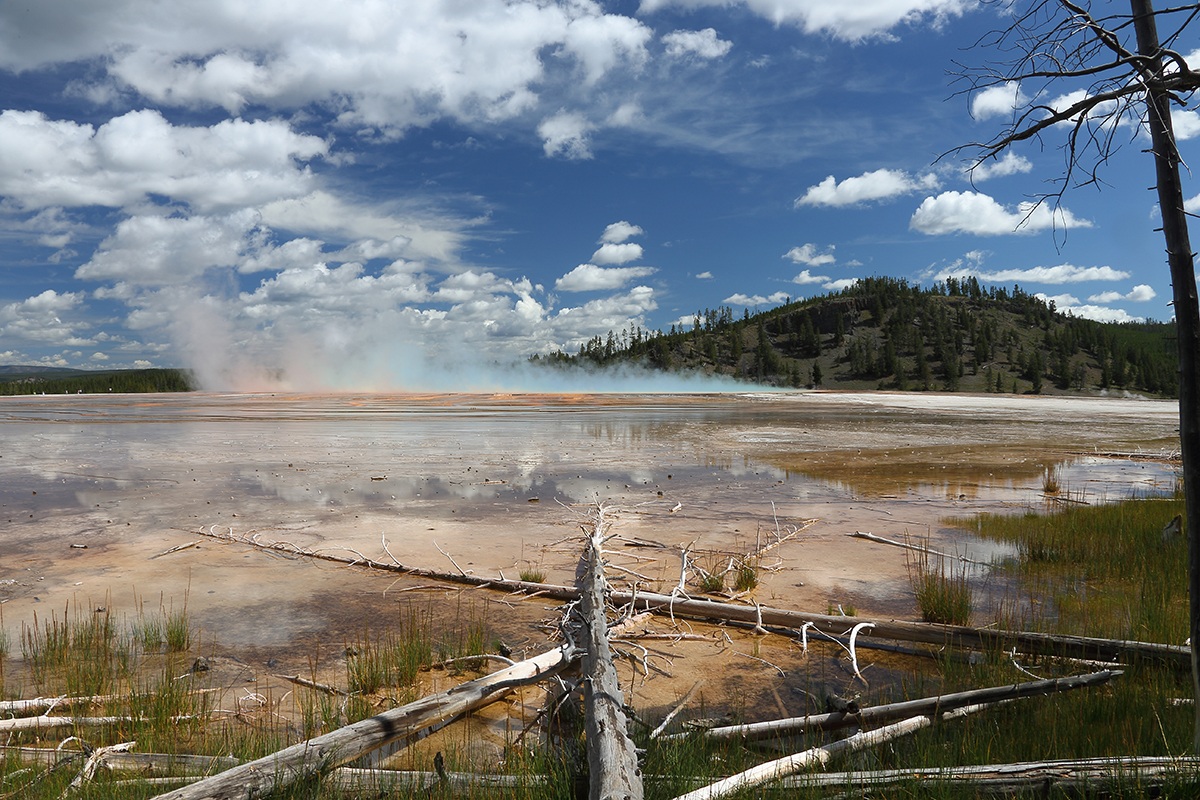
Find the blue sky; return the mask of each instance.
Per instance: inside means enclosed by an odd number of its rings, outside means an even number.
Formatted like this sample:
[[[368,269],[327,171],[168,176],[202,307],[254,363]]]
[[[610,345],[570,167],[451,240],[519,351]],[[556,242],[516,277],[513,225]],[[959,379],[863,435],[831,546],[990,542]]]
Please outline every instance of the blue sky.
[[[210,387],[253,387],[282,369],[287,388],[429,388],[451,363],[465,386],[476,367],[564,348],[624,327],[667,328],[705,308],[761,309],[846,286],[862,276],[889,275],[924,285],[962,273],[1044,295],[1075,314],[1106,320],[1170,319],[1170,291],[1143,137],[1133,123],[1116,133],[1123,147],[1102,174],[1107,185],[1068,191],[1056,216],[1047,205],[1027,218],[1020,207],[1062,173],[1061,130],[970,176],[958,158],[937,158],[959,144],[991,138],[1035,89],[1013,85],[966,97],[951,80],[955,62],[984,65],[997,53],[971,47],[982,34],[1006,25],[1005,5],[954,0],[739,0],[653,0],[601,3],[584,0],[227,1],[51,0],[30,4],[0,2],[0,362],[100,368],[177,365],[195,367]],[[1194,111],[1175,117],[1185,159],[1200,128]]]

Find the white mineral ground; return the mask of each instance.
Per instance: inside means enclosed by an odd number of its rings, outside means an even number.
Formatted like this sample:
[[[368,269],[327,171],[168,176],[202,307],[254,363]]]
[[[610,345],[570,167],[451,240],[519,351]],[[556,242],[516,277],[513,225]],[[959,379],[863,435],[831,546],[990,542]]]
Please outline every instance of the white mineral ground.
[[[847,537],[854,530],[905,539],[986,562],[1002,552],[947,524],[947,518],[1044,507],[1043,475],[1054,469],[1065,497],[1092,503],[1171,491],[1175,482],[1179,415],[1175,403],[1139,399],[804,392],[730,395],[181,395],[0,398],[0,617],[11,644],[4,694],[36,694],[20,667],[20,632],[35,620],[105,608],[119,620],[184,606],[215,666],[212,681],[236,693],[259,692],[279,704],[290,688],[270,676],[293,673],[344,686],[346,644],[396,627],[410,606],[443,619],[485,617],[492,631],[518,652],[545,649],[548,635],[536,623],[558,616],[553,604],[253,550],[204,538],[198,546],[154,558],[210,529],[387,560],[380,537],[405,565],[455,571],[450,559],[476,575],[516,577],[524,567],[539,570],[553,583],[573,583],[588,506],[600,500],[614,511],[616,534],[676,549],[631,548],[614,541],[611,562],[659,581],[648,588],[669,590],[679,580],[679,547],[691,545],[700,565],[712,569],[808,519],[817,522],[767,555],[753,599],[762,604],[824,613],[840,604],[862,616],[917,617],[903,550]],[[706,641],[646,642],[663,674],[625,675],[633,705],[654,725],[701,676],[703,705],[753,720],[803,712],[825,690],[874,692],[914,665],[887,654],[859,653],[870,688],[857,681],[834,647],[808,656],[789,640],[693,624]],[[986,624],[1010,590],[989,579],[986,568],[977,574],[978,622]],[[462,729],[446,747],[485,747],[478,730]],[[493,727],[519,726],[520,708],[492,712]]]

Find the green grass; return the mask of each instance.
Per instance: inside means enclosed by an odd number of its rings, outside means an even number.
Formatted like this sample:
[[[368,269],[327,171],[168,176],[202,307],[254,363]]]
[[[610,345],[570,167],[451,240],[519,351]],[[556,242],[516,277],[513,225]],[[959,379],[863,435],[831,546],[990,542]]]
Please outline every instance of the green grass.
[[[23,696],[60,694],[69,684],[107,686],[120,697],[100,712],[133,716],[137,721],[82,733],[92,747],[137,739],[139,751],[229,754],[248,760],[379,711],[381,703],[406,700],[430,663],[494,650],[489,607],[463,602],[449,608],[431,603],[406,605],[348,644],[346,687],[358,693],[350,698],[297,691],[298,718],[289,724],[272,713],[237,715],[219,713],[207,696],[189,692],[202,679],[178,680],[195,656],[197,636],[182,613],[176,624],[188,632],[187,649],[173,651],[168,642],[169,614],[148,615],[125,627],[108,614],[72,607],[21,626],[21,646]],[[929,608],[949,621],[988,625],[1179,643],[1186,637],[1186,543],[1180,538],[1163,543],[1162,527],[1183,509],[1180,500],[1136,500],[1107,506],[1060,505],[1054,512],[987,516],[956,521],[981,537],[1011,544],[1015,556],[993,566],[989,585],[996,600],[989,605],[967,587],[965,565],[923,556],[909,565],[919,604],[921,579],[932,584]],[[1191,694],[1190,675],[1166,667],[1135,663],[1109,685],[998,706],[832,764],[827,769],[863,769],[993,763],[1116,755],[1180,755],[1190,752],[1194,710],[1171,701]],[[872,684],[860,686],[863,704],[1022,682],[1030,676],[1053,677],[1089,671],[1092,667],[1058,659],[983,652],[968,661],[946,651],[935,661],[896,656],[885,679],[879,670],[868,672]],[[647,728],[633,726],[648,777],[647,799],[669,798],[696,787],[694,775],[714,780],[780,754],[735,742],[712,743],[696,737],[668,741],[647,739]],[[448,769],[551,776],[550,784],[486,791],[489,798],[556,798],[574,794],[573,778],[584,771],[579,729],[568,726],[546,742],[528,738],[505,753],[503,765],[473,763],[468,742],[445,754]],[[0,796],[48,800],[62,796],[78,768],[30,770],[9,758],[0,763]],[[826,671],[845,655],[830,644],[821,658],[815,645],[802,687],[843,683],[845,670]],[[75,795],[83,800],[127,800],[154,797],[163,787],[121,788],[99,779]],[[972,790],[911,785],[878,792],[879,797],[968,798]],[[332,792],[307,784],[273,795],[273,800],[335,798]],[[434,787],[429,797],[483,797],[485,791]],[[1167,786],[1163,797],[1195,797],[1195,784]],[[10,742],[54,747],[60,737],[43,742],[23,733]],[[403,767],[428,770],[428,757],[412,753]],[[1112,797],[1145,796],[1144,787],[1119,786]],[[804,742],[788,741],[792,750],[828,740],[813,733]],[[792,791],[786,797],[830,797],[830,792]],[[699,717],[711,714],[702,695],[696,704]],[[726,699],[745,712],[746,697]],[[480,663],[468,661],[454,667],[483,669]]]
[[[908,560],[908,574],[922,619],[927,622],[956,625],[969,625],[974,604],[974,596],[969,580],[969,566],[961,560],[956,564],[951,560],[941,556],[932,557],[926,552],[921,552],[914,558]]]

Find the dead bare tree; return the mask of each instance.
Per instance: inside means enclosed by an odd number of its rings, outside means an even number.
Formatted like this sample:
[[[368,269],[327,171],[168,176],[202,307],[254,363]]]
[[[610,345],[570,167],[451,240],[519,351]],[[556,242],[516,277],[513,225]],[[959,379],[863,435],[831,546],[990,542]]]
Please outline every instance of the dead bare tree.
[[[1057,203],[1069,188],[1101,183],[1100,172],[1121,147],[1120,135],[1128,135],[1130,141],[1142,141],[1148,136],[1156,170],[1156,186],[1171,279],[1178,340],[1180,432],[1189,555],[1190,633],[1194,692],[1200,698],[1200,389],[1197,385],[1197,360],[1200,356],[1200,308],[1179,168],[1182,161],[1171,122],[1171,106],[1186,107],[1200,87],[1200,75],[1174,47],[1200,13],[1200,5],[1191,3],[1154,10],[1151,0],[1130,0],[1130,14],[1094,13],[1086,0],[1034,0],[1017,13],[1009,26],[980,41],[979,45],[1000,51],[1004,60],[987,67],[962,67],[960,74],[972,96],[986,90],[1012,92],[1014,114],[1009,125],[993,139],[959,147],[954,152],[972,152],[977,166],[1031,140],[1041,142],[1054,130],[1065,130],[1065,168],[1052,190],[1039,195],[1036,201]],[[1200,706],[1197,702],[1194,748],[1200,753]],[[1064,82],[1072,86],[1068,93],[1059,88]]]

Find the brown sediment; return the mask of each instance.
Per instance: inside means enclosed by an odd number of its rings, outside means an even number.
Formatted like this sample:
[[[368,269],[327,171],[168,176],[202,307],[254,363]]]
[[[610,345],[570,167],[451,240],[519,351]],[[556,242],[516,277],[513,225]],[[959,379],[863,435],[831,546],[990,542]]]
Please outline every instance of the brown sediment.
[[[1080,453],[1169,453],[1178,446],[1174,404],[1132,400],[884,395],[422,395],[412,394],[7,398],[0,401],[0,600],[10,640],[35,616],[101,605],[120,618],[160,605],[186,609],[209,654],[230,659],[264,686],[278,673],[344,682],[346,643],[397,623],[406,607],[485,615],[495,636],[516,650],[539,650],[558,611],[552,601],[491,596],[486,590],[430,586],[430,581],[267,553],[205,537],[199,545],[154,558],[210,529],[388,560],[384,545],[405,564],[509,577],[534,568],[553,583],[573,583],[582,545],[580,524],[590,504],[601,500],[615,512],[611,563],[651,579],[646,588],[669,591],[678,581],[682,548],[710,571],[810,519],[816,522],[762,558],[752,599],[766,605],[822,612],[853,607],[860,615],[915,616],[903,551],[847,538],[855,530],[926,540],[936,549],[988,557],[986,546],[944,524],[945,517],[1036,506],[1046,470],[1057,470],[1067,491],[1095,500],[1172,488],[1172,464],[1087,456]],[[855,682],[833,645],[815,645],[810,655],[785,638],[690,623],[704,641],[645,642],[662,673],[627,674],[634,706],[664,713],[704,672],[703,700],[749,718],[801,712],[827,689],[853,689]],[[872,653],[866,675],[878,687],[905,667],[903,657]],[[632,581],[631,572],[613,571],[614,583]],[[661,548],[625,546],[622,540],[662,544]]]

